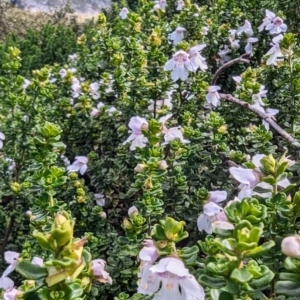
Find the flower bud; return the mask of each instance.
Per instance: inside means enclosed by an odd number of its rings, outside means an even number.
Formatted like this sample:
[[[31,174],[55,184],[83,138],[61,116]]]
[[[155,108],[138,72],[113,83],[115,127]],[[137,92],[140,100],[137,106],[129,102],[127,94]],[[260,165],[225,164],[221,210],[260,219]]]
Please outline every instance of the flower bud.
[[[287,237],[282,240],[281,249],[283,253],[284,254],[290,257],[300,259],[300,236],[298,235],[293,236]]]
[[[129,208],[128,213],[129,217],[133,217],[137,215],[139,213],[137,208],[134,206],[133,206]]]
[[[125,218],[123,221],[123,225],[122,223],[124,229],[127,230],[131,230],[133,227],[131,223],[130,223],[128,219]]]
[[[144,172],[147,166],[144,164],[137,164],[134,170],[135,172],[140,173]]]
[[[67,221],[66,217],[62,214],[61,213],[57,213],[54,219],[54,222],[56,226],[60,226],[66,222]]]
[[[103,210],[99,215],[101,218],[106,219],[107,217],[107,215]]]
[[[164,170],[168,168],[168,166],[165,160],[161,160],[158,165],[159,169]]]

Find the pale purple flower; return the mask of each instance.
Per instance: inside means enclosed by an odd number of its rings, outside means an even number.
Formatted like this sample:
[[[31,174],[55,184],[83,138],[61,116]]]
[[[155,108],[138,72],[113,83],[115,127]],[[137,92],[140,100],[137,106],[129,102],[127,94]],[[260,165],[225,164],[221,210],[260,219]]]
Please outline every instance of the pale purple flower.
[[[160,1],[155,1],[156,5],[159,5],[159,8],[163,10],[165,10],[167,5],[166,0],[158,0]]]
[[[261,181],[261,179],[264,175],[261,170],[262,165],[260,161],[266,155],[262,154],[257,154],[253,156],[252,161],[256,169],[248,169],[240,167],[233,167],[229,168],[230,174],[240,183],[239,187],[240,191],[237,197],[241,200],[246,197],[250,197],[254,195],[258,195],[266,198],[271,196],[273,188],[270,184]],[[277,181],[277,185],[283,187],[283,188],[287,187],[290,183],[288,179],[285,179],[278,182]],[[260,187],[267,191],[262,193],[254,192],[255,187]]]
[[[266,95],[268,91],[269,90],[266,90],[264,85],[260,85],[260,90],[258,94],[254,94],[252,95],[252,99],[255,103],[256,101],[260,106],[264,106],[265,105],[263,101],[262,100],[263,97],[266,97]]]
[[[104,270],[106,263],[104,260],[100,259],[96,259],[91,262],[91,268],[96,281],[98,281],[102,283],[107,283],[112,284],[112,279],[109,274],[109,273]]]
[[[35,256],[35,258],[34,256],[31,262],[33,265],[40,265],[38,266],[42,267],[44,266],[44,262],[43,259]]]
[[[133,214],[136,214],[134,215],[138,214],[139,211],[138,210],[136,207],[137,206],[132,206],[128,209],[128,213],[129,217]]]
[[[270,24],[276,17],[275,13],[271,12],[270,10],[266,9],[265,12],[266,16],[263,20],[263,22],[259,27],[258,29],[259,31],[260,32],[264,30],[266,26]]]
[[[79,97],[79,96],[81,92],[81,86],[80,82],[77,78],[73,77],[75,78],[72,78],[72,83],[71,87],[73,92],[72,95],[75,98]]]
[[[175,31],[171,33],[169,39],[172,40],[174,45],[176,45],[183,40],[184,36],[184,32],[187,30],[185,28],[178,26],[175,30]]]
[[[20,291],[14,288],[13,288],[6,290],[3,295],[3,300],[13,300],[17,299],[17,295],[21,292]]]
[[[184,82],[188,77],[188,70],[192,71],[190,63],[189,54],[182,50],[178,50],[173,56],[165,65],[164,68],[165,71],[171,71],[171,77],[173,81],[176,81],[180,79]]]
[[[277,61],[281,61],[282,60],[284,55],[283,55],[281,51],[279,42],[283,39],[283,35],[279,34],[281,35],[279,35],[272,39],[272,43],[271,44],[273,47],[267,52],[265,56],[270,56],[267,61],[266,64],[269,65],[277,65]]]
[[[94,195],[96,202],[97,205],[102,207],[105,206],[105,195],[101,193],[95,193]]]
[[[161,144],[164,145],[168,144],[172,141],[176,139],[178,139],[184,144],[190,143],[191,142],[185,139],[184,140],[183,134],[180,128],[181,127],[175,127],[168,129],[164,136],[164,140],[166,141]]]
[[[227,196],[227,192],[225,191],[211,191],[213,192],[209,192],[209,197],[207,200],[206,204],[203,205],[203,213],[198,217],[197,222],[198,227],[199,231],[204,231],[209,234],[213,233],[212,232],[212,223],[218,220],[218,214],[224,209],[217,204],[223,202],[226,200]]]
[[[245,47],[245,52],[252,55],[253,49],[253,43],[254,43],[258,42],[258,38],[253,37],[249,37],[247,40],[247,43]]]
[[[92,110],[90,114],[92,117],[97,117],[100,113],[101,108],[105,106],[102,102],[100,102],[98,103],[96,108],[92,108]]]
[[[208,90],[208,94],[206,96],[206,103],[209,105],[213,105],[211,106],[217,107],[221,104],[220,99],[220,95],[219,97],[218,90],[222,89],[218,86],[209,86]]]
[[[158,263],[152,266],[149,270],[149,272],[144,272],[141,281],[147,282],[146,283],[143,288],[139,288],[138,292],[143,294],[150,295],[156,294],[152,300],[164,300],[168,299],[181,300],[205,300],[205,295],[204,291],[202,287],[197,281],[194,276],[190,274],[188,270],[180,259],[173,257],[166,257],[161,259]]]
[[[100,95],[98,91],[99,89],[99,83],[95,82],[94,82],[90,84],[90,92],[93,99],[96,100],[100,98]]]
[[[66,69],[62,68],[59,72],[59,75],[62,77],[60,78],[65,78],[67,74],[68,73]]]
[[[1,132],[0,133],[0,149],[3,148],[3,143],[5,139],[5,135]]]
[[[18,262],[19,256],[20,254],[16,252],[12,251],[7,251],[5,252],[4,253],[4,259],[7,264],[9,264],[9,265],[4,272],[3,271],[2,277],[6,277],[11,273],[13,272],[16,267],[16,266]]]
[[[29,80],[25,78],[22,86],[24,90],[25,89],[30,85],[30,82],[31,84],[30,80]]]
[[[242,34],[243,33],[244,33],[249,37],[253,35],[253,31],[251,23],[250,23],[247,19],[244,24],[244,25],[237,29],[236,33],[238,36]]]
[[[6,277],[2,276],[0,279],[0,288],[4,290],[9,290],[13,288],[14,286],[14,281],[12,280],[8,277]]]
[[[148,139],[143,135],[142,130],[143,128],[147,128],[148,127],[148,123],[146,119],[138,116],[136,117],[132,117],[130,120],[129,125],[128,125],[131,130],[129,131],[131,134],[123,144],[124,145],[130,142],[131,142],[130,150],[134,150],[138,147],[143,149],[148,141]]]
[[[230,35],[229,39],[230,45],[230,47],[234,49],[239,49],[240,47],[240,43],[239,45],[240,40],[238,39],[236,39],[236,34],[237,30],[229,30]]]
[[[274,109],[270,108],[264,109],[261,105],[259,101],[257,101],[252,105],[251,106],[262,112],[271,117],[274,116],[279,113],[279,111],[278,109]],[[270,127],[269,123],[264,120],[261,121],[268,132]]]
[[[191,48],[189,51],[190,59],[190,68],[188,69],[192,69],[194,72],[199,68],[204,72],[208,67],[206,61],[206,60],[200,53],[206,46],[206,44],[201,44]]]
[[[177,5],[176,10],[181,11],[183,9],[184,5],[185,5],[183,0],[178,0],[177,3]]]
[[[73,61],[71,62],[76,62],[78,59],[77,54],[70,54],[72,55],[68,55],[69,60]]]
[[[224,48],[219,51],[218,54],[220,58],[220,64],[222,65],[227,62],[231,59],[229,55],[227,54],[231,52],[231,49],[226,45],[225,44]]]
[[[120,18],[124,20],[125,19],[127,18],[129,11],[125,6],[124,8],[122,8],[119,14]]]
[[[71,165],[67,167],[68,172],[77,172],[79,171],[82,176],[86,171],[88,167],[87,165],[88,163],[88,158],[84,156],[77,156],[76,155],[75,160]]]
[[[267,29],[270,33],[271,34],[279,34],[287,31],[287,25],[283,23],[283,20],[279,17],[277,17],[273,19],[273,21],[266,26],[266,31]]]

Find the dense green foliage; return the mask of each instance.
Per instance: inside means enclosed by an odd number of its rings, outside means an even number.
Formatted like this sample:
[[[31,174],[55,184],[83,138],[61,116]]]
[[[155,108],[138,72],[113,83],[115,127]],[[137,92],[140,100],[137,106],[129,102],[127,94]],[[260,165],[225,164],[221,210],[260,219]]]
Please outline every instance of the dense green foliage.
[[[142,295],[149,288],[142,285],[146,277],[145,263],[156,266],[166,258],[171,262],[179,258],[188,269],[189,277],[175,275],[169,269],[154,278],[172,273],[171,292],[181,276],[180,289],[172,296],[177,300],[202,300],[201,283],[209,300],[235,299],[296,299],[300,283],[299,236],[293,237],[299,232],[300,176],[299,153],[300,61],[296,10],[289,10],[293,2],[217,0],[192,2],[185,0],[183,10],[177,10],[177,2],[167,1],[166,10],[154,9],[155,2],[142,0],[130,4],[132,9],[123,19],[119,14],[125,4],[113,3],[111,13],[100,13],[96,24],[78,37],[68,28],[44,26],[40,33],[29,32],[24,39],[9,37],[1,47],[0,98],[0,212],[0,251],[3,256],[3,271],[7,267],[6,250],[21,253],[14,273],[8,274],[19,288],[21,299],[75,299],[102,300],[150,299],[153,294]],[[275,64],[271,64],[272,53],[266,54],[274,45],[270,32],[257,30],[265,16],[265,8],[281,16],[289,28],[277,45],[282,50]],[[173,81],[179,59],[191,60],[193,46],[202,45],[196,71],[187,63],[178,80]],[[240,47],[232,47],[229,30],[241,28],[247,19],[251,22],[254,33],[242,32],[234,38],[239,39]],[[143,257],[144,249],[155,249],[162,260],[147,261]],[[92,260],[103,258],[107,264],[101,276],[96,273]],[[191,277],[198,296],[188,296],[183,281]],[[175,44],[169,36],[179,26],[184,27],[183,37]],[[168,298],[163,281],[163,287],[154,300]],[[44,266],[29,263],[36,255],[44,260]]]

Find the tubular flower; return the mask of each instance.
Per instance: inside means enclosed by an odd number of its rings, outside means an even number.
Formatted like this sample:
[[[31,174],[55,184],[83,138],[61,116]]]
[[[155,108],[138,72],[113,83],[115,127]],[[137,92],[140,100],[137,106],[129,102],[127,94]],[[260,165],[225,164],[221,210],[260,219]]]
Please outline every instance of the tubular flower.
[[[129,10],[125,7],[123,7],[120,12],[119,14],[120,18],[124,20],[125,19],[126,19],[129,12]]]
[[[170,40],[172,40],[174,45],[176,45],[183,40],[184,36],[184,31],[186,31],[186,29],[182,27],[178,26],[175,30],[175,31],[170,34]]]
[[[218,86],[209,86],[208,90],[208,94],[206,96],[206,104],[209,106],[213,105],[212,106],[216,107],[220,106],[220,97],[218,93],[218,90],[222,89]]]
[[[240,40],[238,39],[236,39],[236,34],[237,30],[229,30],[230,35],[229,39],[230,45],[231,48],[236,49],[240,48],[240,43],[239,45]]]
[[[200,51],[204,49],[206,46],[206,44],[201,44],[191,48],[189,51],[190,59],[190,65],[191,69],[195,72],[199,67],[204,73],[208,67],[206,63],[206,59],[200,54]]]
[[[177,5],[176,10],[181,11],[183,9],[184,5],[184,1],[182,0],[178,0],[177,3]]]
[[[283,35],[279,34],[281,35],[279,35],[272,39],[272,43],[271,44],[273,47],[267,52],[265,56],[271,55],[270,56],[265,64],[269,65],[277,65],[277,61],[282,60],[283,55],[284,56],[281,51],[279,42],[283,39]]]
[[[287,25],[283,23],[283,20],[279,17],[277,17],[273,19],[271,23],[269,23],[266,27],[266,31],[267,29],[270,33],[271,34],[279,34],[283,32],[286,32],[287,28]]]
[[[91,262],[92,265],[91,268],[92,269],[95,280],[102,283],[107,283],[112,284],[112,279],[109,274],[109,273],[104,270],[106,263],[104,260],[100,259],[96,259]]]
[[[252,37],[251,37],[247,39],[247,43],[245,47],[245,52],[251,55],[252,55],[253,49],[253,43],[254,43],[258,42],[258,38]]]
[[[258,28],[259,32],[263,31],[267,25],[269,25],[276,17],[275,13],[271,12],[270,10],[266,9],[265,12],[266,16],[263,20],[263,22]]]
[[[84,156],[77,156],[76,155],[75,160],[71,165],[67,167],[68,172],[77,172],[79,171],[82,176],[86,171],[88,167],[87,165],[88,163],[88,158]]]
[[[238,36],[242,34],[243,33],[244,33],[249,37],[253,35],[253,31],[251,23],[250,23],[247,19],[244,24],[244,25],[239,28],[238,29],[236,33]]]

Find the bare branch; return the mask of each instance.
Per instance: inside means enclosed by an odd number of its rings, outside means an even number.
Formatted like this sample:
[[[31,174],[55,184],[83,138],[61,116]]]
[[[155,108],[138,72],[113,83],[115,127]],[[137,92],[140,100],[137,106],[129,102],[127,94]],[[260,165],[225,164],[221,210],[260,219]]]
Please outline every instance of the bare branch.
[[[235,59],[231,60],[223,65],[216,71],[212,80],[211,85],[215,85],[217,81],[218,78],[223,71],[225,69],[237,63],[241,62],[245,63],[249,63],[250,61],[249,59],[245,59],[250,56],[248,55],[250,54],[246,53]]]
[[[220,98],[236,104],[247,109],[247,110],[251,111],[257,115],[259,117],[264,120],[280,135],[290,143],[292,144],[298,140],[294,138],[277,124],[272,117],[265,113],[252,106],[248,103],[240,100],[229,94],[221,94],[220,92]]]

